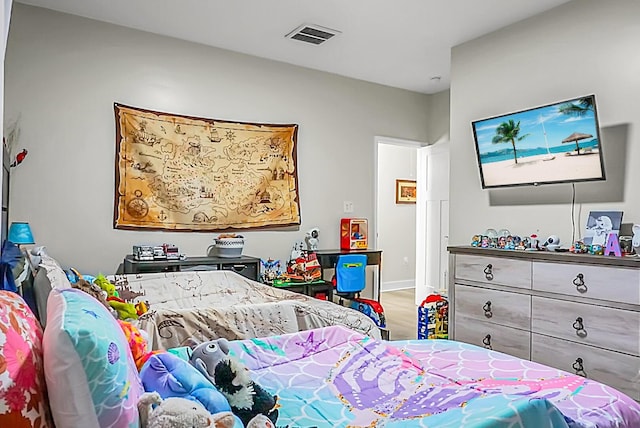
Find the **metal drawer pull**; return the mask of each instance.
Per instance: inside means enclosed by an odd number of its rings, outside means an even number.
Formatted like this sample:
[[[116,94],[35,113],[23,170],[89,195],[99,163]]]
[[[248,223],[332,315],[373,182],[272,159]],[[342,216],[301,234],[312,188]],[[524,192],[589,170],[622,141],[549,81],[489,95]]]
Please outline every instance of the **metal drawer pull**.
[[[573,328],[576,330],[576,334],[580,337],[585,337],[587,336],[587,332],[584,327],[583,318],[579,316],[573,324]]]
[[[580,376],[587,377],[585,370],[584,372],[583,360],[582,358],[578,357],[572,365],[573,369],[575,370],[575,374]]]
[[[247,265],[241,264],[243,265],[233,265],[232,268],[235,272],[239,272],[247,268]]]
[[[491,305],[491,301],[487,301],[483,307],[485,317],[490,318],[491,318],[493,314],[492,315]]]
[[[585,284],[584,279],[584,275],[580,272],[573,281],[573,283],[576,287],[578,292],[584,293],[588,291],[587,287]]]
[[[488,334],[483,338],[482,343],[484,344],[484,348],[491,350],[492,350],[491,340],[491,336],[492,335]]]
[[[493,280],[493,270],[492,272],[493,267],[492,264],[488,264],[483,271],[487,280]]]

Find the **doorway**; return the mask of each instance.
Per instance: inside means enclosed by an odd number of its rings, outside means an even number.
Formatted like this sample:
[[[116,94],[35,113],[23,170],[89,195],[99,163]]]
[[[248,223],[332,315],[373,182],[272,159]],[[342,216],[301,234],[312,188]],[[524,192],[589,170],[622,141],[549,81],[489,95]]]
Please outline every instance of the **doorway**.
[[[375,137],[375,185],[374,194],[375,208],[373,244],[377,249],[383,250],[383,265],[381,284],[381,300],[386,313],[392,340],[416,339],[417,307],[427,295],[446,289],[448,265],[447,251],[448,239],[449,141],[428,145],[422,142],[383,137]],[[415,204],[397,204],[395,198],[396,179],[415,180],[417,185],[417,200]]]
[[[401,184],[410,184],[417,181],[417,159],[418,149],[426,144],[420,142],[380,137],[376,137],[376,186],[374,198],[375,204],[374,234],[375,240],[374,244],[377,249],[383,250],[384,268],[381,273],[381,292],[411,288],[415,288],[415,271],[416,207],[415,201],[410,203],[404,198],[397,199],[397,180],[402,180]]]

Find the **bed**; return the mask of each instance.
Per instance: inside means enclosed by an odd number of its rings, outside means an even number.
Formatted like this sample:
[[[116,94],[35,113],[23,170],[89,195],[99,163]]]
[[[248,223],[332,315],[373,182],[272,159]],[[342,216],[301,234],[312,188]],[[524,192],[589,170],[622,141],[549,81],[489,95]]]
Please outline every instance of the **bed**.
[[[117,287],[135,293],[145,293],[135,299],[150,303],[150,311],[137,320],[137,327],[147,332],[151,349],[167,349],[222,337],[231,340],[270,336],[335,325],[340,325],[376,339],[381,338],[380,331],[373,320],[358,311],[296,293],[255,282],[231,271],[196,271],[192,272],[177,272],[117,275],[110,277]]]
[[[278,426],[295,427],[374,427],[503,428],[635,428],[640,427],[640,404],[610,387],[575,375],[511,356],[460,342],[442,340],[380,341],[340,326],[334,326],[271,337],[231,342],[231,353],[248,367],[254,380],[270,392],[278,395],[279,411]]]

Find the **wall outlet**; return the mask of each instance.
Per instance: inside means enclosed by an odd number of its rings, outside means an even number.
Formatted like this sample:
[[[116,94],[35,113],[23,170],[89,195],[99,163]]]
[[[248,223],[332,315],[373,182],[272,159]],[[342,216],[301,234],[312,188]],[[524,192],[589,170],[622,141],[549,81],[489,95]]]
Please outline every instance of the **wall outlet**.
[[[353,213],[354,209],[354,206],[352,201],[344,201],[343,206],[344,213]]]
[[[408,265],[409,263],[409,259],[406,255],[403,259],[403,265]]]

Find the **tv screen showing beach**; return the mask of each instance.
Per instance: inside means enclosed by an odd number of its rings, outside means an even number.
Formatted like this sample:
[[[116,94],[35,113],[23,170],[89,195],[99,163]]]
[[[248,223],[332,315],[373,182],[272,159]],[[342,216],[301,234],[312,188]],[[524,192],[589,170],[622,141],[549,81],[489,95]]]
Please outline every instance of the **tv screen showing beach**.
[[[604,180],[605,177],[595,99],[594,95],[590,95],[517,112],[472,122],[477,156],[483,188],[530,185],[597,180]]]

